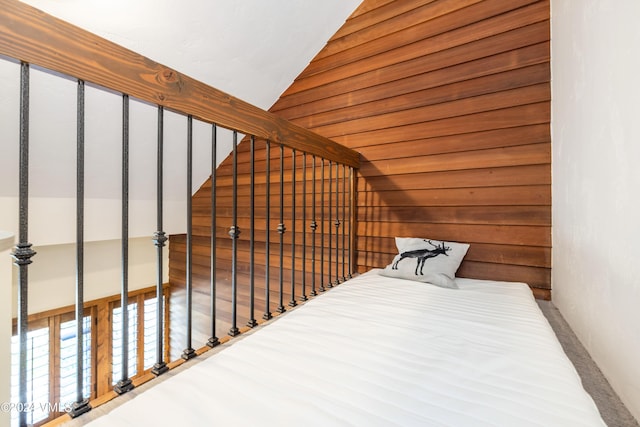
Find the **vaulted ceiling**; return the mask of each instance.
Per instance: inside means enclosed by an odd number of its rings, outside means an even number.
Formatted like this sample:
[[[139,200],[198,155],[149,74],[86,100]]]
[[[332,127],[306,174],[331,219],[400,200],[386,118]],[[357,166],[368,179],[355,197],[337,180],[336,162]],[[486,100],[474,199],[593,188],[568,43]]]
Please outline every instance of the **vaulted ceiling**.
[[[325,44],[357,6],[361,0],[245,0],[239,1],[217,0],[183,0],[179,2],[163,0],[24,0],[28,4],[115,42],[264,109],[268,109]]]

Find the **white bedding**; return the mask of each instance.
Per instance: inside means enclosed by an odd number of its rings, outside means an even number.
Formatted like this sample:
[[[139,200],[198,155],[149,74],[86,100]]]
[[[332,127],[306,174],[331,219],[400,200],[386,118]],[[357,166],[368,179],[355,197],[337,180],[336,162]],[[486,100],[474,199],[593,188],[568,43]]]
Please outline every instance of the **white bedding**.
[[[372,271],[351,280],[312,300],[229,347],[157,385],[91,423],[91,427],[114,426],[167,426],[190,425],[247,426],[485,426],[605,426],[599,413],[534,300],[528,286],[521,284],[455,279],[460,289],[445,289],[422,283],[383,277]]]

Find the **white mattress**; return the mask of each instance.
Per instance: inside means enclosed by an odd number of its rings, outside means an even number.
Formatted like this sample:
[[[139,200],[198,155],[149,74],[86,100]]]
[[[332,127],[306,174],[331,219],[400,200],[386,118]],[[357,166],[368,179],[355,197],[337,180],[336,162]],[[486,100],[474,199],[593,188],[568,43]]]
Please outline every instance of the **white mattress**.
[[[383,277],[372,271],[351,280],[312,300],[229,347],[157,385],[91,423],[91,427],[114,426],[166,426],[189,425],[248,426],[491,426],[604,426],[599,413],[534,300],[528,287],[523,284],[456,279],[460,290],[444,289],[417,282]]]

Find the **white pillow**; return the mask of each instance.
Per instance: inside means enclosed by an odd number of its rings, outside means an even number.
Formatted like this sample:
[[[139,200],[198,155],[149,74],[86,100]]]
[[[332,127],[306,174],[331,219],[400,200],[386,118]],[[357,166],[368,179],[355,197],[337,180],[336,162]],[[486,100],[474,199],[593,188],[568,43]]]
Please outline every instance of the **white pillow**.
[[[405,279],[429,283],[442,287],[458,289],[453,279],[456,272],[468,250],[469,244],[418,238],[409,238],[395,237],[398,254],[394,258],[392,263],[385,267],[381,273],[385,276]]]

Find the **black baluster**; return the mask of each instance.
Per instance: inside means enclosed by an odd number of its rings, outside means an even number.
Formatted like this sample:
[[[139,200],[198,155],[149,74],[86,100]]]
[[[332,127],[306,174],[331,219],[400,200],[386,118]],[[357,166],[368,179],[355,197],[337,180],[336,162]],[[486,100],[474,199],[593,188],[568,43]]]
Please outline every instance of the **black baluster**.
[[[84,107],[85,103],[84,90],[85,86],[83,80],[78,80],[77,95],[77,142],[76,183],[76,299],[75,306],[76,328],[76,399],[70,408],[69,415],[74,418],[90,410],[89,400],[84,398],[83,388],[84,354],[84,273],[84,154],[85,150],[84,127]]]
[[[312,288],[310,294],[312,296],[317,296],[316,287],[316,231],[318,226],[316,220],[316,158],[315,154],[312,158],[312,221],[310,227],[312,231],[312,242],[311,246],[312,250]]]
[[[211,213],[210,266],[210,307],[211,329],[211,336],[206,343],[210,347],[214,347],[220,344],[219,340],[216,333],[216,316],[217,280],[216,257],[217,240],[216,235],[217,224],[216,217],[217,199],[216,195],[217,177],[217,127],[215,123],[212,126],[212,144],[211,167]]]
[[[302,284],[301,301],[307,301],[306,290],[306,232],[306,220],[307,194],[306,189],[307,175],[307,161],[306,152],[303,152],[302,156],[303,160],[303,164],[302,175],[303,179],[302,184],[302,222],[303,226],[302,235]]]
[[[335,211],[335,220],[334,222],[336,234],[335,235],[336,245],[335,258],[335,272],[336,274],[334,284],[337,285],[340,283],[339,276],[339,231],[341,223],[340,224],[339,213],[339,164],[337,163],[335,164],[336,176],[336,181],[335,185],[336,189],[335,198],[336,196]]]
[[[321,186],[320,209],[320,238],[321,242],[320,259],[320,279],[319,292],[325,292],[324,281],[324,274],[325,268],[324,264],[325,234],[325,211],[324,206],[325,184],[325,173],[324,171],[325,167],[324,163],[324,159],[321,158],[321,181],[320,188]]]
[[[291,216],[291,237],[292,241],[291,248],[291,299],[288,305],[291,307],[295,307],[297,303],[295,299],[295,280],[296,258],[296,241],[295,243],[296,235],[296,151],[292,149],[292,187]]]
[[[18,314],[17,325],[19,345],[19,362],[18,383],[19,403],[27,406],[27,358],[28,308],[28,265],[32,263],[31,258],[37,253],[32,248],[32,244],[28,242],[28,195],[29,173],[29,65],[21,62],[20,99],[19,170],[19,241],[12,254],[15,264],[18,268]],[[18,421],[20,427],[27,427],[27,411],[19,411]]]
[[[328,165],[329,173],[328,182],[329,186],[328,191],[328,216],[327,220],[328,224],[328,256],[328,273],[327,288],[333,288],[332,279],[332,255],[333,251],[332,246],[332,230],[331,226],[332,204],[332,185],[333,181],[332,172],[332,168],[333,162],[329,160]]]
[[[121,378],[114,387],[114,391],[119,394],[125,393],[135,388],[128,374],[128,345],[129,333],[128,310],[128,211],[129,185],[129,96],[123,93],[123,114],[122,137],[122,232],[121,240],[122,252],[121,304],[122,342],[122,353],[121,357],[122,373]]]
[[[354,233],[353,225],[354,223],[353,201],[354,187],[355,183],[353,174],[354,170],[353,167],[349,167],[349,221],[348,256],[348,278],[352,278],[353,271],[352,264],[353,259],[352,246],[352,241]]]
[[[342,258],[341,262],[342,266],[342,280],[347,281],[345,253],[346,237],[346,229],[347,225],[346,220],[346,202],[347,186],[346,165],[343,164],[342,167],[343,186],[342,197],[342,252],[341,250]]]
[[[248,321],[247,326],[252,328],[258,325],[254,315],[255,300],[255,245],[254,241],[255,229],[255,204],[254,200],[255,174],[255,140],[254,136],[251,136],[250,141],[250,221],[250,310],[250,318]]]
[[[240,234],[240,230],[237,224],[237,132],[233,131],[233,142],[232,195],[232,220],[233,224],[229,230],[229,234],[232,240],[232,270],[231,274],[232,284],[232,323],[228,335],[235,336],[239,334],[240,332],[237,326],[237,240]]]
[[[163,229],[163,173],[164,129],[164,111],[162,106],[158,106],[157,129],[157,151],[156,198],[157,230],[154,234],[154,244],[156,247],[156,353],[156,362],[150,371],[155,375],[158,376],[170,370],[164,360],[164,303],[163,280],[163,249],[168,239]]]
[[[192,299],[193,293],[193,273],[192,269],[193,265],[193,244],[192,221],[192,182],[193,160],[193,119],[190,114],[187,118],[187,186],[186,190],[187,204],[186,257],[186,273],[185,277],[186,285],[186,331],[186,346],[181,356],[185,360],[189,360],[197,356],[195,351],[192,347],[192,315],[193,303]]]
[[[284,206],[284,181],[283,183],[284,178],[283,174],[284,170],[284,146],[280,145],[280,178],[279,185],[280,183],[279,206],[279,217],[280,221],[277,230],[280,236],[279,241],[279,304],[276,310],[280,313],[282,313],[286,311],[283,304],[283,240],[286,229],[283,216]]]
[[[264,321],[272,318],[272,314],[270,310],[270,143],[267,139],[265,148],[266,168],[266,173],[265,202],[266,206],[265,221],[265,298],[265,310],[263,316]]]

